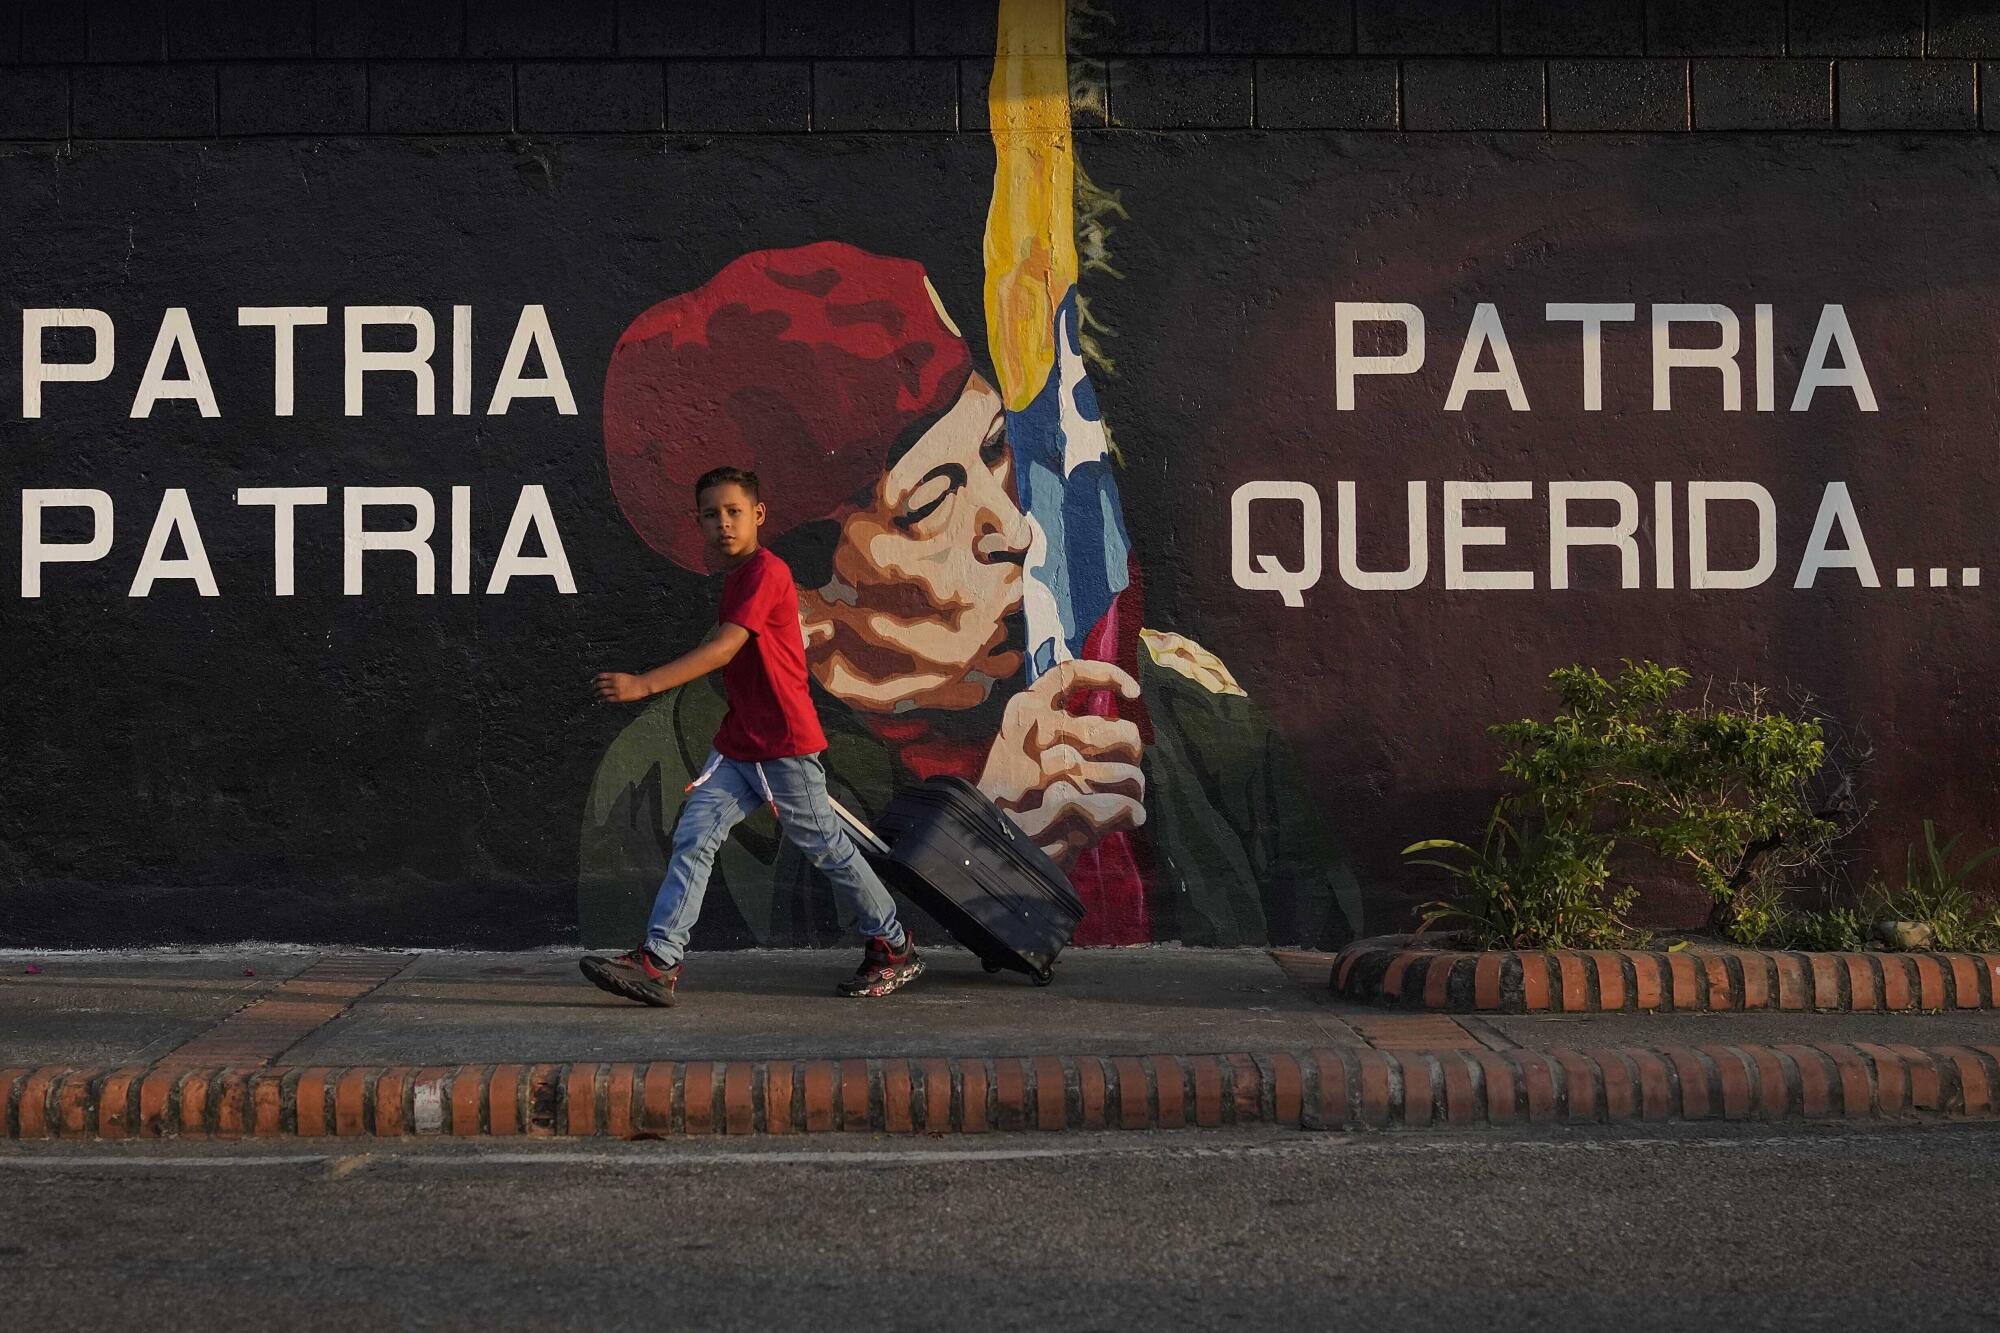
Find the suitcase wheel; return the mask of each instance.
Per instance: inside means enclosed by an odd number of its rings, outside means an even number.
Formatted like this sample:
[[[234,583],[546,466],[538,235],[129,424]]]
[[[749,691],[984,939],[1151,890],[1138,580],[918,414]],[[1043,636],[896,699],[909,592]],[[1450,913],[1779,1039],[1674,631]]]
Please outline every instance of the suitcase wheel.
[[[1029,975],[1034,984],[1039,987],[1050,985],[1054,979],[1053,963],[1038,969],[1029,970]],[[995,974],[1003,970],[1004,964],[983,958],[981,964],[984,971],[989,974]]]

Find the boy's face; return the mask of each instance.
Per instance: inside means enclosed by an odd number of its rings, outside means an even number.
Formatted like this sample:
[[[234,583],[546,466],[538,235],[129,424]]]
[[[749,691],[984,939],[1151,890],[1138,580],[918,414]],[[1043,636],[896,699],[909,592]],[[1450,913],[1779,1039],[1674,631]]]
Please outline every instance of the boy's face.
[[[766,517],[766,505],[754,499],[736,482],[724,482],[709,487],[698,495],[698,519],[710,551],[725,565],[738,563],[755,551],[758,545],[759,531]]]

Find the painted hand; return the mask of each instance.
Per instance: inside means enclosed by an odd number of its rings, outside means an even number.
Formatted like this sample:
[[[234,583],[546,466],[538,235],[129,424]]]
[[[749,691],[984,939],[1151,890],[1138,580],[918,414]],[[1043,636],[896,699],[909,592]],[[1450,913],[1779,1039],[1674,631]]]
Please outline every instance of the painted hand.
[[[1112,690],[1124,699],[1138,699],[1139,687],[1132,677],[1111,663],[1075,660],[1062,663],[1009,702],[977,785],[1065,870],[1082,852],[1115,831],[1138,828],[1146,820],[1140,732],[1133,722],[1093,716],[1073,717],[1065,709],[1072,697],[1098,690]]]
[[[622,703],[637,702],[649,696],[645,686],[637,676],[618,672],[599,673],[594,679],[594,685],[599,701],[603,703]]]

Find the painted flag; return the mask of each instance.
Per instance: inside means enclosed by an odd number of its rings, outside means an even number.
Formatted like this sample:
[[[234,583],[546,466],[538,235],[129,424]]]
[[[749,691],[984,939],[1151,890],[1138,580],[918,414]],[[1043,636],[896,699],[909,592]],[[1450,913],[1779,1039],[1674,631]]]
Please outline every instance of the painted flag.
[[[984,240],[985,302],[989,347],[1004,403],[1019,500],[1033,532],[1023,570],[1029,682],[1064,661],[1079,658],[1113,662],[1136,675],[1139,599],[1107,434],[1083,357],[1079,310],[1075,204],[1076,167],[1071,130],[1065,0],[999,0],[998,42],[989,102],[997,170]],[[1132,834],[1121,830],[1102,837],[1069,867],[1069,876],[1087,911],[1074,940],[1081,944],[1125,944],[1151,940],[1151,916]],[[1115,693],[1099,689],[1071,706],[1103,717],[1120,714]],[[1146,736],[1143,707],[1128,706],[1140,728]]]
[[[1074,207],[1075,163],[1071,131],[1063,0],[1000,0],[998,53],[989,97],[997,169],[984,242],[987,332],[1006,412],[1020,500],[1034,533],[1025,565],[1029,679],[1084,653],[1086,642],[1128,585],[1130,552],[1107,436],[1081,350]]]

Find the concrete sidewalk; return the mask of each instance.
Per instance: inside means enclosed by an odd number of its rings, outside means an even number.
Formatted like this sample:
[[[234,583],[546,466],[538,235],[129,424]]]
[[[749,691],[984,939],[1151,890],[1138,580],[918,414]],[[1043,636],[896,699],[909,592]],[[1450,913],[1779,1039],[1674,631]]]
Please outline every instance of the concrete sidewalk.
[[[1155,947],[1071,952],[1047,989],[1014,974],[988,975],[962,950],[927,949],[928,974],[899,996],[863,1002],[832,994],[856,956],[847,950],[708,953],[691,958],[678,1007],[652,1010],[598,992],[576,971],[577,949],[511,953],[402,953],[247,946],[230,950],[0,954],[0,1137],[173,1133],[498,1132],[611,1133],[858,1129],[1081,1128],[1248,1123],[1403,1126],[1548,1120],[1992,1114],[2000,1080],[2000,1014],[1805,1013],[1480,1016],[1395,1012],[1335,1000],[1326,955]]]
[[[926,975],[901,994],[874,1001],[839,998],[833,989],[859,959],[859,950],[716,952],[689,958],[676,1007],[652,1009],[597,991],[577,971],[583,952],[367,954],[340,950],[337,957],[375,957],[398,970],[270,1059],[290,1064],[358,1064],[867,1058],[942,1054],[990,1056],[1048,1052],[1185,1053],[1317,1047],[1346,1036],[1324,984],[1312,987],[1290,977],[1264,951],[1154,948],[1071,952],[1057,965],[1058,981],[1044,989],[1013,973],[986,975],[973,955],[957,949],[926,948]],[[0,1064],[144,1064],[173,1051],[335,952],[254,949],[189,952],[0,954]]]

